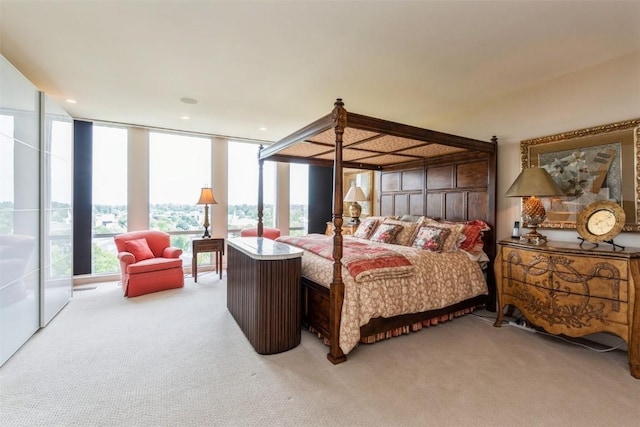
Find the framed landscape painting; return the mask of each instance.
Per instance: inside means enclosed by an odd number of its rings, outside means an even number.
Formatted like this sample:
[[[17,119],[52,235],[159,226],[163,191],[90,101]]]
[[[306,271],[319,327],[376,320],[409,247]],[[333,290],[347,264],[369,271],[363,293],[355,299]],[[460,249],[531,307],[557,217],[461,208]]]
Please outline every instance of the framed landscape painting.
[[[640,231],[640,213],[638,203],[640,197],[639,160],[640,119],[630,120],[533,139],[520,141],[522,168],[537,166],[546,169],[563,192],[565,196],[541,198],[547,212],[547,219],[539,226],[546,228],[574,228],[578,214],[587,206],[593,202],[601,200],[615,201],[624,209],[626,217],[625,231]]]

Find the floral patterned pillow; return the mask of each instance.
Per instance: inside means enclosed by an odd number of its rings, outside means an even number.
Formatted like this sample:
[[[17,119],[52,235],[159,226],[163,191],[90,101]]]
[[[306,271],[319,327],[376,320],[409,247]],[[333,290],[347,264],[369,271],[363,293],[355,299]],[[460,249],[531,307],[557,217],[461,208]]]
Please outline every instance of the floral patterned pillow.
[[[442,221],[445,223],[454,225],[459,224],[463,224],[463,227],[459,236],[464,236],[464,239],[460,239],[459,249],[469,252],[473,252],[478,246],[483,247],[483,233],[491,229],[489,225],[482,220],[478,219],[464,222],[458,222]]]
[[[403,228],[401,225],[383,223],[378,226],[374,233],[369,240],[373,242],[386,243],[392,243],[398,234]]]
[[[369,238],[375,229],[379,222],[377,219],[373,219],[367,218],[360,223],[356,231],[353,235],[353,237],[365,239]]]
[[[390,243],[406,246],[410,246],[414,237],[418,223],[414,222],[410,222],[398,220],[385,219],[383,224],[391,224],[398,225],[402,227],[398,233],[394,241]]]
[[[412,247],[420,248],[428,251],[437,252],[441,252],[447,239],[451,233],[451,230],[447,228],[443,228],[432,226],[421,226],[413,242]]]
[[[439,221],[434,220],[430,218],[423,218],[420,226],[425,226],[436,227],[444,229],[449,229],[450,231],[446,238],[443,238],[444,242],[441,249],[442,252],[454,252],[459,250],[459,246],[466,237],[461,233],[465,225],[464,223],[458,223]]]

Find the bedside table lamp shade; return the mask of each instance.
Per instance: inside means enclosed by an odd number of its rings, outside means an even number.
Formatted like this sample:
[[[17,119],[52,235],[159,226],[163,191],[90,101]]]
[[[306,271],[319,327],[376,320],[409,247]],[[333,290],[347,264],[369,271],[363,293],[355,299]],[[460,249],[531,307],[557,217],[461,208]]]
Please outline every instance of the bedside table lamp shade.
[[[211,237],[208,230],[209,225],[209,219],[208,204],[217,204],[211,188],[209,187],[203,187],[201,190],[201,194],[197,204],[205,206],[204,223],[203,225],[205,230],[202,238],[209,238]]]
[[[361,187],[357,186],[351,186],[344,199],[345,202],[351,202],[349,209],[350,216],[352,217],[352,222],[357,223],[359,222],[359,217],[361,213],[361,206],[356,202],[361,201],[366,201],[368,200]]]
[[[522,207],[522,218],[525,226],[532,230],[524,237],[536,241],[547,239],[537,232],[537,227],[546,219],[546,211],[542,203],[537,197],[558,196],[565,195],[545,169],[536,167],[524,168],[505,194],[506,197],[522,197],[526,198]]]

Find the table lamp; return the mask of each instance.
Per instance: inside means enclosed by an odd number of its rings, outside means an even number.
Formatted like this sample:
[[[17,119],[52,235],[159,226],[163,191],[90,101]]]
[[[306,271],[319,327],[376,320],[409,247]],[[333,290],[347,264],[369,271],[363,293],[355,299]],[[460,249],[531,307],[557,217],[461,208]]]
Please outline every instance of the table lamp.
[[[209,219],[208,204],[218,204],[214,197],[212,190],[212,188],[208,187],[203,187],[201,190],[201,194],[199,200],[197,204],[205,206],[204,223],[203,225],[205,230],[202,238],[209,238],[211,237],[208,230],[209,225]]]
[[[546,211],[542,203],[537,197],[558,196],[563,196],[564,194],[549,174],[544,168],[530,167],[522,170],[519,175],[505,194],[506,197],[525,197],[522,207],[522,219],[525,226],[531,230],[524,236],[529,242],[538,243],[542,241],[546,241],[546,237],[537,232],[537,228],[546,218]]]
[[[345,202],[351,202],[349,208],[349,212],[352,219],[351,222],[357,224],[360,222],[359,217],[361,213],[362,208],[358,201],[367,201],[368,199],[365,195],[361,187],[357,186],[351,186],[344,199]]]

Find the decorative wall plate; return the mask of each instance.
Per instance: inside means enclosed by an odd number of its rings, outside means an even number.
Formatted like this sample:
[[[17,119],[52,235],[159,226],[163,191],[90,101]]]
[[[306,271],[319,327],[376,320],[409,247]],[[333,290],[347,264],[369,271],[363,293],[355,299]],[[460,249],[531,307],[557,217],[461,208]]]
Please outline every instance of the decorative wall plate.
[[[582,238],[590,243],[612,242],[614,237],[622,231],[625,224],[625,213],[622,207],[615,202],[607,200],[593,202],[580,212],[577,218],[576,225],[577,231]]]

